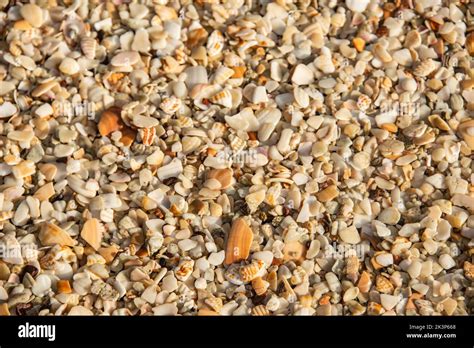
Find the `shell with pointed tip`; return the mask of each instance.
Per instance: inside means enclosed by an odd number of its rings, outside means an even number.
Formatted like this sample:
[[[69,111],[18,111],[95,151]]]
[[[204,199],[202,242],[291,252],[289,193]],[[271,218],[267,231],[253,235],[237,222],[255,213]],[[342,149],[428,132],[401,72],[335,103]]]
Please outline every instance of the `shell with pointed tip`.
[[[251,229],[247,223],[243,218],[239,218],[234,221],[228,237],[226,245],[225,260],[225,264],[228,265],[248,258],[251,244],[253,239],[253,233]]]

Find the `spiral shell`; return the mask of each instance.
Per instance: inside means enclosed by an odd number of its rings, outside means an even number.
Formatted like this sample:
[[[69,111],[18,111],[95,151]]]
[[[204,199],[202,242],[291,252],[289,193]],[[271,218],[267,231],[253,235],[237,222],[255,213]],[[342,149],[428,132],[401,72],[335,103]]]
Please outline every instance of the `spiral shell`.
[[[97,43],[95,39],[88,37],[83,37],[81,40],[80,46],[83,53],[85,57],[89,59],[93,59],[95,58],[96,54]]]

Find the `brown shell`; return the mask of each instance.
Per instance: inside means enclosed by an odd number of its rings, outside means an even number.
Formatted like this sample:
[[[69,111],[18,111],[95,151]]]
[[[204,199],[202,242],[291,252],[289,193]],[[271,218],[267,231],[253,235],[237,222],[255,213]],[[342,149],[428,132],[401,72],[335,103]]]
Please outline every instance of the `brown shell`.
[[[234,220],[233,224],[228,236],[226,245],[225,260],[225,264],[228,265],[248,258],[251,244],[253,239],[253,233],[251,229],[247,223],[242,217],[238,219]]]
[[[369,292],[370,289],[372,284],[369,273],[365,271],[363,271],[361,275],[357,285],[361,293],[365,293]]]
[[[260,277],[256,277],[256,278],[252,280],[252,287],[255,291],[256,294],[260,296],[266,293],[267,290],[270,284],[266,281],[264,280]]]
[[[94,250],[98,250],[101,246],[102,236],[105,229],[101,222],[97,219],[93,218],[87,221],[86,221],[83,227],[81,232],[81,236]]]
[[[59,280],[57,283],[57,287],[58,293],[63,293],[67,294],[72,293],[72,290],[70,284],[68,280]]]
[[[98,126],[99,133],[103,136],[107,136],[110,134],[123,128],[124,124],[121,118],[121,109],[117,107],[111,107],[103,112],[99,121]]]

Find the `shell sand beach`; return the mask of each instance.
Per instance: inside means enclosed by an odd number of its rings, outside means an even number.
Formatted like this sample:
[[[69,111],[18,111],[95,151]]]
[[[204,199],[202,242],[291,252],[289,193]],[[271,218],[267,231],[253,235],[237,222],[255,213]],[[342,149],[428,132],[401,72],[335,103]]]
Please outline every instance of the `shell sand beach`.
[[[474,3],[469,1],[423,0],[291,0],[143,0],[39,0],[35,2],[0,0],[0,315],[272,315],[472,315],[474,304]]]

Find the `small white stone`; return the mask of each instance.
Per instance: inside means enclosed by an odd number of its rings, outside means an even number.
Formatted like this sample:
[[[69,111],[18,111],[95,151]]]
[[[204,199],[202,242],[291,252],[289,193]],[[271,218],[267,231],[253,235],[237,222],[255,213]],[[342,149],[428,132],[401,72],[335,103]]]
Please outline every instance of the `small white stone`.
[[[164,277],[162,280],[162,282],[161,289],[165,291],[172,292],[178,288],[178,284],[177,280],[174,275],[175,274],[169,274],[169,275]]]
[[[33,294],[39,297],[43,296],[48,292],[51,287],[51,280],[49,276],[45,275],[39,275],[35,280],[35,282],[32,288],[32,290]]]
[[[222,251],[215,253],[211,253],[208,258],[209,263],[212,265],[217,266],[223,263],[223,262],[225,258],[225,252],[223,249]]]
[[[313,72],[310,68],[303,64],[298,64],[300,65],[297,65],[293,73],[291,80],[294,84],[299,85],[306,85],[310,84],[314,82],[314,76]]]
[[[197,241],[189,239],[184,239],[186,240],[179,241],[178,244],[179,248],[184,251],[188,251],[192,249],[198,245]]]
[[[355,226],[351,226],[347,228],[340,231],[339,230],[339,235],[342,240],[346,243],[352,244],[356,244],[360,242],[361,241],[359,233],[356,228]]]
[[[178,313],[178,309],[176,303],[166,303],[153,308],[152,310],[153,310],[154,315],[173,316],[177,315]]]
[[[447,270],[452,268],[457,265],[456,264],[456,263],[452,257],[448,254],[442,254],[439,258],[439,263],[443,268]]]
[[[397,305],[399,301],[399,297],[397,296],[390,295],[386,294],[380,294],[381,303],[383,307],[387,310],[391,310],[392,309]]]

